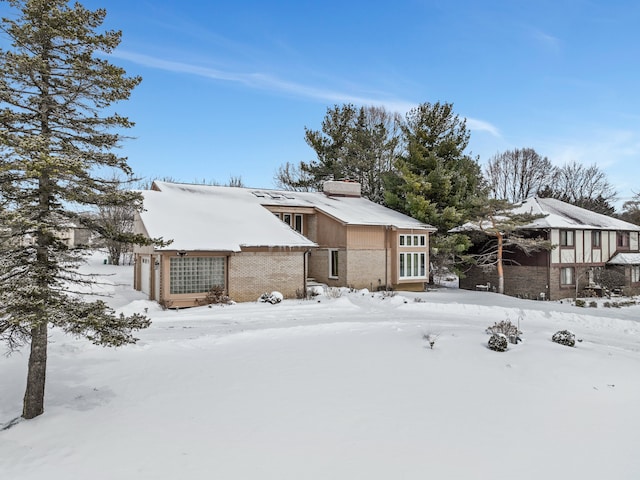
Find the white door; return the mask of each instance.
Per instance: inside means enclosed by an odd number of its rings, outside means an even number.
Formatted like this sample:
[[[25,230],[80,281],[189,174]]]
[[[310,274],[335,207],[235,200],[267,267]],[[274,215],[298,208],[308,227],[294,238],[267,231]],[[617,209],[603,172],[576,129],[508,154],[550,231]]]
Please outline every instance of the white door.
[[[141,259],[141,270],[140,268],[141,274],[140,281],[141,291],[149,296],[151,292],[150,290],[151,268],[151,260],[150,256],[142,256]]]

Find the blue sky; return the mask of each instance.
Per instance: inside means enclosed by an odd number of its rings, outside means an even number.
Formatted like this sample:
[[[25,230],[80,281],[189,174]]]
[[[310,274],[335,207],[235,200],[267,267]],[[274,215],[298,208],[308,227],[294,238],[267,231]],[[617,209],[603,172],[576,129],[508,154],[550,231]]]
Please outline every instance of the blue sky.
[[[575,161],[590,165],[596,162],[619,192],[621,202],[640,189],[640,94],[640,2],[630,0],[446,1],[423,0],[314,2],[294,1],[85,0],[81,3],[90,8],[105,7],[108,12],[106,26],[123,30],[123,41],[111,60],[144,79],[129,101],[117,107],[137,123],[122,150],[137,175],[148,178],[169,176],[185,181],[204,179],[226,183],[231,176],[241,176],[247,186],[270,187],[279,164],[314,160],[314,151],[304,143],[304,128],[319,129],[327,108],[336,104],[379,105],[402,113],[422,102],[450,102],[459,116],[466,117],[471,131],[470,151],[484,164],[493,155],[508,149],[532,147],[556,164]]]

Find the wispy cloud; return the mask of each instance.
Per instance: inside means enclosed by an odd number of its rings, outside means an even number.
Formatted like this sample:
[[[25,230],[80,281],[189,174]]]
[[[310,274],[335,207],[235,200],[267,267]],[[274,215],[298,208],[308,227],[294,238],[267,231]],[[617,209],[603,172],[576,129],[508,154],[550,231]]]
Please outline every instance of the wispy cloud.
[[[530,28],[531,35],[537,43],[545,48],[554,52],[559,52],[561,48],[562,44],[561,40],[557,37],[535,28]]]
[[[265,90],[317,100],[334,103],[352,103],[358,105],[382,105],[388,110],[404,114],[418,105],[415,103],[387,98],[377,98],[355,95],[334,90],[320,88],[283,80],[268,74],[260,73],[243,73],[227,71],[183,62],[162,59],[147,55],[125,51],[113,52],[112,56],[147,67],[177,73],[189,74],[216,80],[242,84],[250,88]],[[471,130],[487,132],[496,137],[500,137],[499,130],[488,122],[467,117],[467,125]]]
[[[162,59],[142,54],[121,51],[113,54],[115,57],[148,67],[178,73],[190,74],[217,80],[238,83],[257,89],[269,90],[277,92],[325,101],[350,103],[367,105],[380,102],[379,100],[348,94],[333,90],[313,87],[280,79],[271,75],[262,73],[244,73],[232,72],[180,62]],[[389,102],[398,106],[405,105],[401,102]]]
[[[486,132],[490,134],[495,137],[500,138],[501,136],[499,129],[495,126],[488,122],[481,120],[467,117],[467,125],[471,131],[481,131]]]

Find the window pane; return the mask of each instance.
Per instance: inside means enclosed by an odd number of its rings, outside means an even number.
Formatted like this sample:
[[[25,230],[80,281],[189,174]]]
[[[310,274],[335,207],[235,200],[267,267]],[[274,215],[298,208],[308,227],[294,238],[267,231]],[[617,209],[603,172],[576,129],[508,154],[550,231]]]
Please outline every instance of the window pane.
[[[338,256],[339,252],[337,250],[334,250],[330,251],[330,276],[333,277],[338,277],[338,263],[339,265]]]
[[[405,244],[405,237],[404,235],[400,235],[399,240],[399,242],[400,246],[404,246]]]
[[[297,232],[302,233],[303,227],[303,216],[300,214],[296,214],[295,217],[295,227],[294,227]]]
[[[405,271],[405,254],[400,254],[400,277],[404,277],[406,276]]]
[[[214,285],[225,286],[225,264],[226,262],[224,257],[175,257],[170,259],[170,270],[169,274],[171,294],[202,293],[208,292]]]

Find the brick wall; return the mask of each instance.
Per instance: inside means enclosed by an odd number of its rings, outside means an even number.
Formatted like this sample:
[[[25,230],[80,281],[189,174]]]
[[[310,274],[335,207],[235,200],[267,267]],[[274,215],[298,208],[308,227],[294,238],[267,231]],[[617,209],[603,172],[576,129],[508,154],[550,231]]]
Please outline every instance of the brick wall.
[[[297,289],[302,290],[304,286],[304,252],[243,252],[237,255],[230,256],[228,264],[228,284],[229,295],[235,302],[256,301],[262,293],[275,291],[279,291],[287,298],[295,298]]]
[[[347,254],[347,265],[348,273],[345,285],[352,286],[359,289],[364,288],[375,290],[381,285],[385,286],[385,250],[350,250]],[[389,283],[391,283],[390,272],[388,272],[388,277]]]
[[[545,293],[545,297],[548,298],[550,293],[554,294],[547,289],[548,283],[547,268],[539,266],[504,266],[504,293],[508,295],[532,299],[539,299],[541,293]],[[465,272],[465,278],[460,279],[460,288],[471,290],[477,290],[476,285],[490,285],[490,290],[497,289],[498,281],[497,271],[494,267],[488,273],[477,267],[473,267],[467,272]]]

